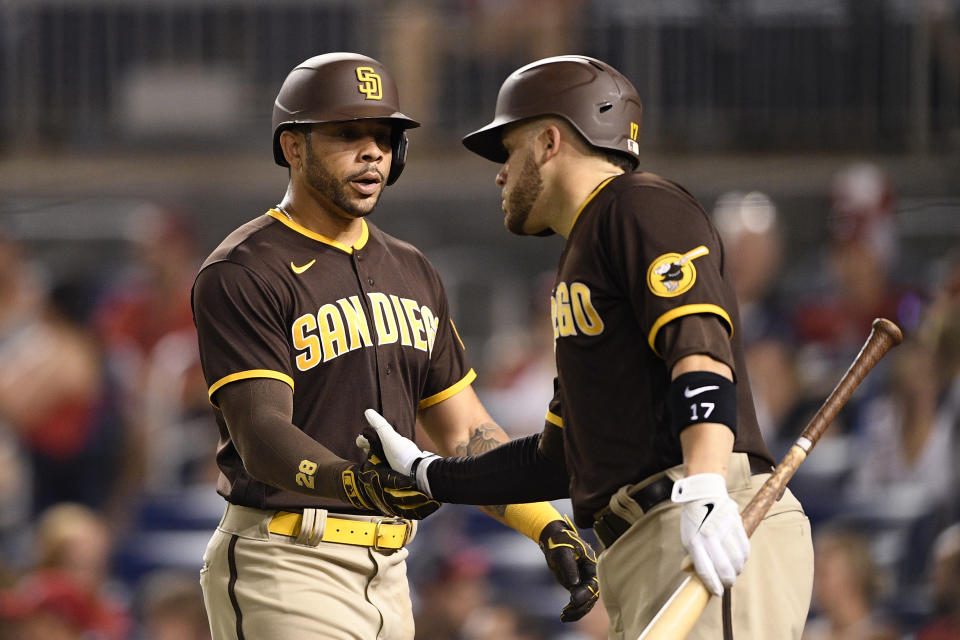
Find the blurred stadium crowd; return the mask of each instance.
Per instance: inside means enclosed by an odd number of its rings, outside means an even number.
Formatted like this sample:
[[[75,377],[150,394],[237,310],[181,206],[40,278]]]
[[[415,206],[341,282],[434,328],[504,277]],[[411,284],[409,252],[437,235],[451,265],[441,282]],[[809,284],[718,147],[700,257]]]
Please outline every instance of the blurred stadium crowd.
[[[0,613],[10,638],[199,639],[208,637],[197,578],[199,557],[223,506],[214,489],[216,432],[201,375],[188,294],[202,252],[192,223],[178,212],[150,206],[130,216],[129,265],[114,279],[80,292],[75,284],[51,282],[26,245],[7,233],[0,237],[0,455],[0,547],[2,551]],[[894,279],[898,256],[897,201],[887,176],[876,166],[860,162],[835,176],[820,270],[804,289],[783,297],[783,232],[775,202],[760,192],[725,192],[710,211],[725,240],[741,303],[752,384],[766,437],[780,458],[855,356],[876,316],[894,319],[905,331],[907,338],[868,378],[791,484],[813,522],[818,554],[809,638],[897,638],[921,630],[917,638],[953,638],[960,632],[960,473],[960,251],[930,257],[928,288]],[[418,638],[532,639],[561,637],[574,640],[606,637],[602,610],[573,629],[560,629],[555,620],[565,593],[553,584],[534,545],[471,508],[448,506],[426,522],[411,551],[410,567],[418,616]],[[540,429],[554,373],[550,319],[544,308],[531,310],[529,325],[517,336],[492,336],[478,363],[478,390],[494,417],[515,437]],[[547,305],[548,275],[530,284],[532,307]],[[871,635],[837,635],[853,626],[871,629]]]
[[[494,214],[474,215],[473,186],[457,175],[462,192],[417,176],[418,165],[488,115],[500,82],[516,66],[547,54],[579,52],[605,59],[634,79],[646,105],[644,147],[666,152],[773,150],[907,154],[917,166],[937,166],[938,180],[886,171],[881,162],[848,162],[800,207],[740,176],[701,199],[724,237],[740,300],[752,386],[766,439],[781,457],[854,357],[878,315],[897,321],[907,337],[869,376],[790,484],[812,521],[818,563],[807,640],[960,639],[960,101],[960,6],[951,0],[751,0],[643,2],[628,0],[405,0],[381,10],[374,1],[266,2],[0,2],[0,362],[0,640],[208,640],[198,578],[201,554],[224,506],[215,489],[216,430],[199,365],[188,295],[197,267],[225,230],[271,206],[283,187],[242,175],[260,190],[239,208],[236,193],[170,188],[135,195],[101,176],[122,199],[64,223],[70,200],[103,189],[26,169],[4,182],[5,163],[21,154],[85,165],[84,153],[129,145],[166,155],[133,157],[143,175],[211,146],[221,155],[201,176],[211,182],[233,154],[256,149],[259,173],[269,166],[269,104],[289,66],[321,51],[345,49],[369,52],[396,70],[406,111],[425,121],[426,150],[415,146],[407,172],[381,207],[407,206],[406,217],[374,216],[387,231],[426,248],[444,277],[478,377],[476,387],[491,413],[513,437],[541,430],[555,372],[548,298],[555,258],[525,252],[530,276],[503,278],[512,265],[474,224],[506,237]],[[419,640],[593,640],[607,637],[602,606],[572,627],[556,621],[565,600],[533,543],[469,507],[447,505],[425,522],[412,546],[409,564]],[[493,171],[474,178],[494,197]],[[508,322],[476,323],[479,308]],[[54,219],[61,231],[54,241],[42,229]],[[211,83],[210,65],[226,71]]]

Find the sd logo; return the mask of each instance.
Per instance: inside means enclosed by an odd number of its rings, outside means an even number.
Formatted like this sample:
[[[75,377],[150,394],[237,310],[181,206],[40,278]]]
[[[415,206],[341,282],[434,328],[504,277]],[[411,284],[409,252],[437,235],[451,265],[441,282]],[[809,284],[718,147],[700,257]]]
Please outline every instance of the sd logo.
[[[382,97],[382,89],[381,78],[372,67],[363,66],[356,68],[356,76],[359,81],[358,90],[365,95],[367,100],[380,100]]]

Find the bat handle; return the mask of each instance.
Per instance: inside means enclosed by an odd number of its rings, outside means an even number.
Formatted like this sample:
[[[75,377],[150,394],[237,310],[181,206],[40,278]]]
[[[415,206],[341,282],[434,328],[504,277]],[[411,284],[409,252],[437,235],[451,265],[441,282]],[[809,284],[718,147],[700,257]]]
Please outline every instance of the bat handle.
[[[747,535],[751,536],[772,504],[782,492],[794,473],[847,400],[866,375],[887,352],[902,341],[902,333],[895,323],[883,318],[878,318],[873,321],[870,335],[854,362],[791,449],[745,508],[741,514]],[[690,575],[685,579],[639,636],[637,640],[678,640],[685,637],[695,625],[710,598],[710,593],[696,575]]]
[[[696,623],[700,614],[706,606],[711,596],[707,588],[696,574],[691,574],[684,579],[657,614],[643,630],[637,640],[675,640],[681,638],[685,638]]]

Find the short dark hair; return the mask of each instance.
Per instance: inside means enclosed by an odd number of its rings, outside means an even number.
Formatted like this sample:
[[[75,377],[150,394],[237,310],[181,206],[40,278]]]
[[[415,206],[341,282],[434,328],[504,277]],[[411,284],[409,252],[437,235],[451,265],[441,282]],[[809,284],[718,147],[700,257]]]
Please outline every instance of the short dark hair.
[[[306,139],[309,144],[311,136],[314,129],[314,123],[296,123],[289,126],[288,129],[297,132],[301,133]]]
[[[621,169],[626,173],[634,172],[639,162],[634,158],[626,154],[602,148],[593,147],[597,154],[605,159],[609,163],[614,165]]]
[[[568,131],[574,135],[584,149],[588,150],[595,156],[621,169],[626,173],[631,173],[637,168],[638,161],[630,155],[602,147],[598,147],[590,143],[584,135],[570,122],[564,118],[557,116],[546,116],[552,117],[563,123]]]

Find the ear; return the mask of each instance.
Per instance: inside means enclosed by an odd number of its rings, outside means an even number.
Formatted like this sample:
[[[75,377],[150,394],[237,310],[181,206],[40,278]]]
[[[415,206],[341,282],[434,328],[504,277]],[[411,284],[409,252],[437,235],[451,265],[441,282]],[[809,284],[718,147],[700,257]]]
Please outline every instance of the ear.
[[[299,170],[303,165],[306,155],[305,144],[306,146],[306,138],[301,132],[289,129],[281,133],[279,141],[285,158],[291,169],[292,170]]]
[[[537,134],[536,141],[536,151],[538,160],[542,163],[546,163],[559,154],[561,145],[565,143],[562,139],[561,132],[558,126],[554,124],[548,124]]]

